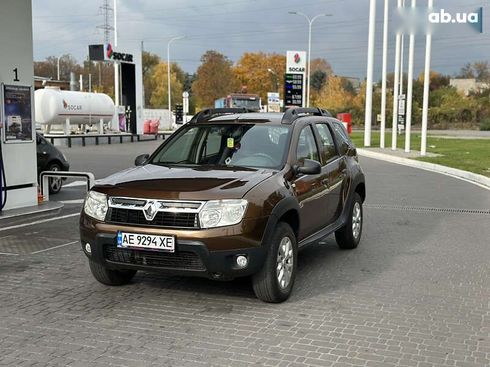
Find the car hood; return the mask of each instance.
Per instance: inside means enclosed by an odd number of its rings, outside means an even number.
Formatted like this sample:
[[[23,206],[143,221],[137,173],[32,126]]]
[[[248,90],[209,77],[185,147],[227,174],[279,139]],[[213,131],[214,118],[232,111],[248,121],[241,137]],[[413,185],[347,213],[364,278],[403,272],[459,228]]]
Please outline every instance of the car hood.
[[[266,169],[257,169],[234,167],[212,167],[202,166],[198,167],[164,166],[149,164],[116,173],[102,180],[97,181],[95,189],[112,196],[117,196],[158,199],[203,200],[241,198],[252,188],[264,180],[273,175],[274,171]]]

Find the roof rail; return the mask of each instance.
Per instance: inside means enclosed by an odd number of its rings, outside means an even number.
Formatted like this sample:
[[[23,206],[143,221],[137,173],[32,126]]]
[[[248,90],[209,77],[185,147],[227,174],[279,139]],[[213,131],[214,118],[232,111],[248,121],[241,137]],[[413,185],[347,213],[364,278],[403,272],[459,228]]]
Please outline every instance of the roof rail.
[[[306,115],[332,117],[332,115],[326,110],[318,108],[288,108],[285,112],[281,121],[282,124],[290,124],[297,119]]]
[[[188,123],[199,123],[208,121],[213,118],[224,115],[233,114],[247,113],[256,112],[245,108],[216,108],[212,109],[206,109],[201,111],[195,115],[193,117]]]

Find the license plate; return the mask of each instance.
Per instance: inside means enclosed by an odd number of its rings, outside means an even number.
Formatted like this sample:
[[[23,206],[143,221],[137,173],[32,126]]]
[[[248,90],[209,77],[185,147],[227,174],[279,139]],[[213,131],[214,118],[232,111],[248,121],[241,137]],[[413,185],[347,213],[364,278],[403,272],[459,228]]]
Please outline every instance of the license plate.
[[[117,247],[122,248],[147,249],[157,250],[169,252],[175,252],[175,237],[171,236],[159,236],[143,234],[133,233],[128,233],[119,231],[117,237]]]

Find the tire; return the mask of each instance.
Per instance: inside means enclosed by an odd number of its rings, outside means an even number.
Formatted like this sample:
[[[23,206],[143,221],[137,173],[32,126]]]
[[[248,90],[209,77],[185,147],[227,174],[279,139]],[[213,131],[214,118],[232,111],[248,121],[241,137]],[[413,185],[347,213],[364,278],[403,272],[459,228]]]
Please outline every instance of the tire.
[[[89,260],[89,264],[92,274],[96,280],[103,284],[112,286],[116,286],[128,284],[136,274],[137,270],[113,270],[109,269],[102,265],[93,261],[94,260]]]
[[[51,194],[55,194],[59,193],[62,187],[62,179],[60,178],[49,178],[48,181],[49,189],[49,193]],[[60,171],[61,169],[60,165],[56,163],[51,163],[48,168],[48,171]]]
[[[252,277],[252,283],[254,292],[257,298],[265,302],[274,303],[279,303],[288,299],[291,293],[295,280],[297,268],[297,243],[295,234],[289,225],[283,222],[279,222],[272,237],[269,250],[264,264],[261,270]],[[278,269],[280,265],[282,268],[282,284],[280,284]]]
[[[362,233],[363,221],[363,213],[362,200],[359,194],[355,192],[353,201],[351,207],[349,211],[348,219],[345,225],[341,228],[335,232],[335,237],[339,248],[344,249],[353,249],[357,247],[360,241]]]

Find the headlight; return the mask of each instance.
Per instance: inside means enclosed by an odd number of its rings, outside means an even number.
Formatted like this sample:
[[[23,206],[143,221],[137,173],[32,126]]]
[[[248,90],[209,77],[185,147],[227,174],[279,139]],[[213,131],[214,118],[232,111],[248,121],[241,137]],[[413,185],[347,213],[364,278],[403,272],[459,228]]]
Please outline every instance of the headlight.
[[[94,191],[89,191],[86,197],[84,206],[84,210],[85,214],[98,220],[103,221],[105,218],[108,210],[107,195]]]
[[[199,214],[201,228],[209,228],[233,225],[239,223],[243,218],[247,205],[247,200],[213,200],[207,202],[202,209]]]

